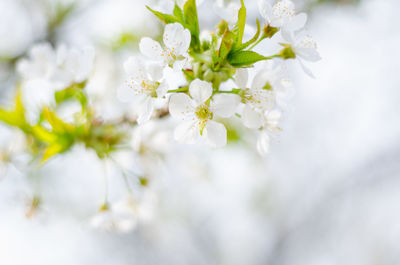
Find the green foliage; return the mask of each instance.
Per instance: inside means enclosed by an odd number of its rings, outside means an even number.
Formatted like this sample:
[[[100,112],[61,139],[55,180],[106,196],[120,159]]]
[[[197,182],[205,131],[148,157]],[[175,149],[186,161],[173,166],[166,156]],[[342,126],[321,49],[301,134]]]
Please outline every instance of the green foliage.
[[[74,84],[62,90],[55,92],[55,100],[57,104],[60,104],[67,101],[72,100],[77,100],[81,105],[83,109],[84,109],[87,104],[87,97],[84,91],[84,88],[86,84],[86,82],[81,82],[83,83]]]
[[[236,41],[235,45],[238,46],[242,44],[243,37],[245,28],[246,20],[246,9],[243,0],[241,0],[241,8],[239,9],[238,16],[238,20],[235,26],[234,31],[236,35]]]
[[[27,122],[25,116],[25,111],[22,102],[22,96],[21,91],[19,88],[14,102],[14,109],[10,110],[7,110],[0,108],[0,121],[4,122],[6,124],[11,126],[20,128],[21,130],[25,132],[29,132],[30,128],[30,126]]]
[[[260,23],[258,19],[256,21],[257,26],[257,30],[253,38],[248,41],[247,42],[240,45],[236,47],[235,47],[234,51],[238,51],[246,49],[249,46],[257,41],[260,35],[261,31]]]
[[[193,51],[200,51],[201,48],[200,43],[200,31],[198,19],[197,9],[195,0],[189,0],[185,3],[183,11],[176,3],[173,10],[173,14],[165,14],[161,12],[154,10],[147,6],[146,7],[158,18],[163,22],[167,24],[172,23],[180,23],[184,27],[190,31],[191,35],[191,44],[190,46]]]
[[[230,64],[233,66],[238,67],[247,67],[252,65],[257,62],[269,59],[269,58],[259,54],[253,51],[238,51],[229,55],[228,59]]]

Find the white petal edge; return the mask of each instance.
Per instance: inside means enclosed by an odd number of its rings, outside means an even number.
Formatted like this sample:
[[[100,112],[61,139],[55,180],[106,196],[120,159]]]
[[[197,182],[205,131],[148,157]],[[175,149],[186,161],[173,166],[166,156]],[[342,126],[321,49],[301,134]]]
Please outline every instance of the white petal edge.
[[[150,120],[150,118],[153,112],[154,106],[154,99],[150,97],[146,97],[145,101],[139,105],[138,112],[138,119],[137,121],[139,125],[141,125]]]
[[[212,93],[212,84],[208,82],[200,80],[201,79],[194,79],[196,80],[192,81],[189,87],[189,91],[192,98],[196,101],[197,105],[203,104],[206,101],[211,97]]]
[[[208,121],[204,129],[203,134],[206,140],[207,144],[211,146],[212,147],[217,148],[225,146],[227,142],[227,131],[224,125],[220,123],[219,123],[212,120]]]
[[[235,82],[238,87],[242,89],[247,88],[248,76],[248,71],[249,70],[240,68],[238,69],[237,69],[235,77]]]
[[[240,98],[238,95],[232,94],[218,94],[213,96],[213,99],[211,103],[211,111],[215,114],[222,117],[227,118],[231,117],[235,112],[240,102]]]
[[[196,143],[200,137],[200,134],[199,123],[197,119],[193,120],[191,120],[182,122],[182,123],[177,126],[174,132],[174,138],[178,143],[192,144]]]
[[[248,128],[253,129],[257,129],[261,127],[263,122],[262,115],[262,114],[252,109],[250,106],[246,105],[244,109],[243,108],[242,118],[243,124]]]
[[[141,39],[139,46],[140,52],[144,55],[150,58],[159,60],[163,58],[162,56],[163,50],[160,44],[152,39],[147,37],[145,37]]]
[[[181,93],[176,93],[178,94],[174,94],[170,97],[169,106],[169,111],[172,117],[180,119],[183,119],[189,115],[194,114],[195,109],[193,105],[192,100],[188,95]]]
[[[260,155],[265,155],[268,153],[270,145],[270,138],[267,132],[263,131],[262,131],[258,138],[257,145],[257,151],[258,151]]]

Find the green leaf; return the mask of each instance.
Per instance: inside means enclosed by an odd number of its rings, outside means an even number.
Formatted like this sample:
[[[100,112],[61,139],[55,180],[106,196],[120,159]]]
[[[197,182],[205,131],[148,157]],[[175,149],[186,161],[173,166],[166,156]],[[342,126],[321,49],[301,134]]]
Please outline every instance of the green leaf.
[[[173,10],[173,12],[174,16],[178,19],[179,19],[180,22],[184,22],[185,20],[183,11],[177,4],[176,2]]]
[[[56,142],[57,143],[52,144],[46,148],[42,157],[41,163],[43,164],[44,163],[49,159],[54,156],[67,150],[68,147],[60,143]]]
[[[261,31],[260,23],[258,19],[256,20],[257,26],[257,31],[255,35],[254,35],[252,39],[251,39],[245,43],[241,45],[234,49],[236,51],[242,50],[247,48],[249,46],[255,42],[256,42],[260,35]]]
[[[30,126],[27,122],[25,116],[25,110],[23,106],[22,99],[21,90],[19,89],[15,98],[15,105],[13,110],[8,111],[0,108],[0,121],[1,121],[11,126],[17,127],[26,132],[30,131]]]
[[[183,11],[184,12],[185,24],[187,24],[183,26],[187,27],[190,31],[192,37],[191,46],[195,51],[199,50],[200,46],[200,36],[199,38],[200,31],[197,11],[196,0],[189,0],[185,3]]]
[[[268,59],[268,58],[257,53],[252,51],[240,51],[232,53],[228,56],[228,60],[231,65],[236,67],[249,66],[259,61],[265,60]]]
[[[57,104],[73,99],[78,100],[83,108],[84,107],[85,107],[87,103],[87,98],[84,92],[83,88],[85,87],[86,83],[87,82],[82,82],[84,83],[74,84],[67,88],[59,91],[55,92],[55,100]]]
[[[242,44],[246,20],[246,9],[243,0],[241,0],[241,7],[238,12],[238,20],[235,26],[234,31],[237,35],[237,37],[235,45],[237,46]]]
[[[57,116],[54,112],[50,111],[46,106],[43,111],[44,116],[45,118],[49,123],[52,127],[53,132],[61,134],[69,133],[73,133],[74,131],[74,127],[71,125],[66,123],[59,118]]]
[[[165,14],[154,10],[152,9],[148,6],[145,7],[149,10],[158,18],[163,22],[167,24],[171,23],[180,22],[177,18],[172,15]]]
[[[234,35],[234,33],[230,31],[226,31],[223,36],[221,43],[221,45],[219,51],[219,60],[221,61],[225,60],[232,48],[234,44],[235,33]]]
[[[57,136],[53,133],[48,131],[39,125],[36,125],[32,127],[32,134],[38,139],[43,142],[48,143],[53,143],[57,141]]]

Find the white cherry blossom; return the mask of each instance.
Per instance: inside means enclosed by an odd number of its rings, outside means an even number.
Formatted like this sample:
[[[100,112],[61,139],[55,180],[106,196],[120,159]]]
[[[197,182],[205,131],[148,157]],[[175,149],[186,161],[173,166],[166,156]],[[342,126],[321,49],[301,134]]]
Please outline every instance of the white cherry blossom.
[[[290,35],[294,32],[303,28],[307,20],[307,14],[303,13],[296,14],[295,6],[293,2],[289,0],[281,0],[277,2],[272,6],[268,0],[259,0],[258,2],[261,15],[265,19],[265,23],[270,26],[280,28],[283,36]]]
[[[282,93],[284,86],[284,80],[282,70],[280,67],[274,67],[268,64],[267,67],[258,72],[254,78],[250,87],[247,86],[248,80],[248,73],[247,69],[238,69],[235,78],[236,85],[243,91],[241,93],[242,101],[245,105],[243,110],[242,117],[243,122],[246,127],[256,129],[262,127],[263,117],[263,112],[272,109],[276,104],[277,96]]]
[[[214,8],[215,13],[230,24],[232,24],[236,23],[238,16],[238,12],[241,6],[237,3],[233,2],[227,3],[229,4],[225,5],[224,0],[217,0],[214,4],[213,8]]]
[[[183,93],[175,94],[171,96],[169,106],[171,116],[184,120],[175,130],[174,137],[178,142],[191,144],[197,142],[201,135],[211,147],[221,147],[227,144],[227,131],[223,124],[213,120],[214,115],[227,118],[233,115],[236,109],[240,99],[237,95],[229,94],[216,94],[211,98],[213,91],[211,83],[197,79],[191,82],[189,89],[190,97]]]
[[[190,46],[191,39],[191,35],[189,30],[184,28],[180,23],[172,23],[165,26],[163,37],[164,47],[163,47],[156,41],[150,38],[146,37],[142,38],[140,42],[139,46],[141,53],[150,58],[157,60],[162,61],[164,65],[172,68],[176,71],[180,71],[185,65],[187,61],[188,55],[188,50]]]
[[[81,83],[87,80],[92,72],[94,60],[94,50],[88,47],[81,50],[74,48],[69,48],[65,45],[61,45],[57,48],[56,55],[56,70],[53,76],[53,81],[61,83],[62,88],[75,84]]]
[[[154,101],[158,98],[163,98],[166,94],[168,90],[168,86],[166,82],[162,80],[163,76],[163,70],[161,65],[157,64],[144,64],[139,58],[131,57],[124,64],[125,71],[129,76],[128,80],[126,81],[128,86],[133,89],[134,93],[142,97],[141,99],[142,101],[138,109],[138,123],[142,124],[150,119],[154,109]]]
[[[262,155],[264,155],[269,152],[270,142],[270,136],[277,130],[279,130],[278,124],[281,118],[281,112],[278,110],[270,110],[272,111],[265,112],[263,116],[263,126],[259,135],[257,142],[257,148],[258,152]]]
[[[302,31],[294,35],[290,35],[286,36],[286,40],[290,43],[292,49],[296,56],[296,58],[305,73],[309,75],[310,77],[314,78],[313,73],[304,65],[303,60],[311,62],[318,62],[321,58],[319,53],[317,50],[317,44],[315,40],[306,31]]]

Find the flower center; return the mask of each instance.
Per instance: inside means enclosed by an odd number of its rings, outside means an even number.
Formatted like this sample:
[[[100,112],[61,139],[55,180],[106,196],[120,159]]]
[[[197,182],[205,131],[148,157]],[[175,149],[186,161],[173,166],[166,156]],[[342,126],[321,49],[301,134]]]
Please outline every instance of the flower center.
[[[208,106],[204,104],[197,107],[197,108],[195,113],[198,119],[201,120],[207,120],[212,119],[213,115]]]
[[[268,109],[273,107],[274,101],[274,94],[272,90],[270,90],[262,88],[263,89],[246,89],[245,92],[242,97],[244,102],[244,103],[249,104],[256,108],[263,109]]]
[[[147,80],[143,80],[140,85],[140,88],[138,92],[141,94],[146,94],[152,97],[157,97],[157,89],[160,84],[161,83],[153,81]]]
[[[212,119],[213,117],[213,113],[212,113],[207,105],[204,104],[197,107],[195,114],[199,121],[200,134],[202,135],[204,129],[208,121]]]
[[[305,37],[301,39],[298,45],[300,47],[304,48],[308,48],[317,49],[317,45],[315,41],[314,40],[310,35],[306,35]]]
[[[293,5],[290,1],[284,0],[276,3],[273,7],[273,15],[278,18],[283,19],[285,19],[290,18],[294,16],[295,10]]]

